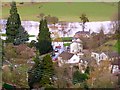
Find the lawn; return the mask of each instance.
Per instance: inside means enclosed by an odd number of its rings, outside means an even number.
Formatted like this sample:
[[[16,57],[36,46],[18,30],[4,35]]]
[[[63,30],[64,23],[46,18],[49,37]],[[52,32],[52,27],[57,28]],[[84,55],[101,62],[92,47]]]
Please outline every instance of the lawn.
[[[117,47],[116,44],[117,40],[111,40],[107,42],[102,45],[96,49],[97,51],[101,50],[102,51],[117,51]]]
[[[61,37],[63,42],[71,42],[72,41],[72,37]]]
[[[86,13],[86,14],[88,17],[90,21],[102,21],[111,20],[112,16],[117,12],[117,4],[108,3],[89,2],[70,2],[72,3],[64,2],[49,2],[51,3],[46,2],[44,3],[40,3],[30,4],[30,3],[28,4],[26,3],[22,5],[19,5],[17,6],[19,14],[20,14],[22,20],[28,20],[39,21],[39,18],[36,17],[41,13],[44,13],[45,15],[49,15],[58,17],[60,21],[67,21],[69,22],[80,21],[79,17],[82,13]],[[10,6],[3,6],[2,9],[2,18],[7,18],[9,14]]]
[[[62,45],[66,46],[70,46],[71,43],[65,43]]]

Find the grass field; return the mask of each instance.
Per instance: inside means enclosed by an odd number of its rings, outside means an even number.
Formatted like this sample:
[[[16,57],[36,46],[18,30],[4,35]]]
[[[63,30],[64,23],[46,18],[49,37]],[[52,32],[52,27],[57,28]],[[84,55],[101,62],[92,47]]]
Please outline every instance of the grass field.
[[[28,3],[24,3],[23,5],[17,5],[18,11],[21,17],[21,20],[28,20],[39,21],[39,18],[36,17],[41,13],[44,13],[45,15],[49,15],[58,17],[60,21],[67,21],[71,22],[76,21],[80,21],[79,17],[82,13],[86,13],[86,14],[90,21],[102,21],[111,20],[112,16],[116,13],[117,13],[117,4],[109,3],[88,2],[70,2],[72,3],[64,2],[49,2],[51,3],[46,2],[44,3],[36,3],[32,4]],[[7,5],[2,7],[2,18],[7,18],[9,14],[10,6]]]
[[[117,51],[117,47],[119,46],[116,46],[117,40],[111,40],[105,43],[99,47],[98,46],[97,51],[101,50],[102,51]]]

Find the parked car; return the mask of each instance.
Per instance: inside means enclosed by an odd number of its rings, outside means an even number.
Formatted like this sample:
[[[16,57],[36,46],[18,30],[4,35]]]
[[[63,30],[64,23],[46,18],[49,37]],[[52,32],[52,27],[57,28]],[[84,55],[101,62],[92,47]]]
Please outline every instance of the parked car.
[[[57,52],[60,50],[56,49],[53,51]]]
[[[54,48],[61,49],[61,46],[57,46]]]

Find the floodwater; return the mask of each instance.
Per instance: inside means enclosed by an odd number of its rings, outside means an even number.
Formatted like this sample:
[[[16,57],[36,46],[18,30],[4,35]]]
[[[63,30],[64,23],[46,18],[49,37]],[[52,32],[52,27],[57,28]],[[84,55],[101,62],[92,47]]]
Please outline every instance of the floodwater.
[[[65,26],[64,30],[66,33],[65,35],[62,30],[61,25],[57,23],[55,26],[58,28],[56,29],[54,29],[54,30],[50,28],[49,29],[50,32],[57,32],[60,37],[72,37],[74,36],[76,32],[81,31],[82,31],[82,27],[81,23],[77,22],[69,22],[71,23],[67,23],[66,28]],[[85,25],[85,31],[89,31],[90,29],[90,33],[94,32],[98,33],[100,30],[102,26],[104,29],[104,33],[108,33],[112,28],[111,23],[111,21],[104,21],[102,22],[87,22]],[[28,34],[33,35],[35,35],[35,37],[31,37],[29,38],[31,42],[31,40],[36,40],[37,36],[39,32],[39,22],[33,21],[22,21],[22,23],[21,21],[22,25],[28,33]],[[5,31],[6,23],[7,20],[2,19],[1,21],[0,19],[0,23],[2,26],[1,31],[2,29],[2,33],[3,33],[7,32]],[[3,39],[5,39],[5,37],[0,37]],[[51,25],[48,25],[49,28]]]

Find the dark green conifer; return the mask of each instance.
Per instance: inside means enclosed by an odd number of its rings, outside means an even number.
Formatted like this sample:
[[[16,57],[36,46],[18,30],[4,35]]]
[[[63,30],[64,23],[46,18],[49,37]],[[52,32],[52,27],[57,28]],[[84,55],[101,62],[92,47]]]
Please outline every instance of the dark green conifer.
[[[7,34],[6,38],[6,42],[13,43],[15,39],[17,34],[19,33],[18,30],[18,29],[21,25],[21,21],[19,15],[17,11],[16,2],[12,2],[11,4],[10,15],[8,18],[6,26],[6,36]]]
[[[53,49],[51,43],[51,39],[49,29],[47,25],[47,21],[44,19],[43,18],[40,22],[39,28],[39,32],[38,39],[37,48],[39,51],[39,52],[41,55],[44,54],[51,52],[52,52]]]
[[[6,42],[9,43],[13,43],[13,44],[17,45],[21,44],[26,42],[24,41],[28,41],[29,39],[28,40],[29,36],[28,34],[21,25],[21,22],[20,17],[17,11],[16,2],[12,2],[11,4],[10,15],[8,18],[6,26]]]

